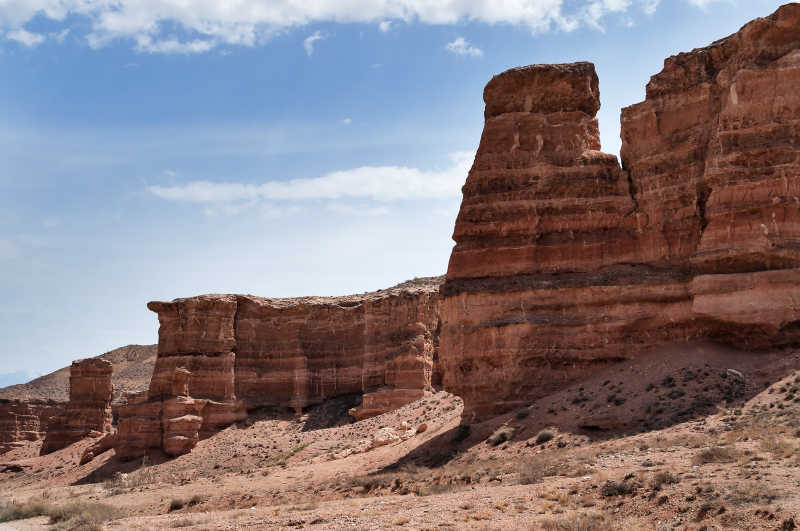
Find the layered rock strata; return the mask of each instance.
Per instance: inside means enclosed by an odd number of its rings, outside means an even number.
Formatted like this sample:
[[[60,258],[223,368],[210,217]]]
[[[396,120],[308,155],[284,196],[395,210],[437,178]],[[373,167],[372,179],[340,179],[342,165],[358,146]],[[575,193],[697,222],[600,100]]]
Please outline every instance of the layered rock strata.
[[[63,448],[89,435],[101,435],[112,431],[112,414],[111,403],[113,394],[112,379],[113,365],[109,361],[99,358],[91,358],[73,362],[70,368],[70,379],[69,400],[65,407],[64,412],[49,419],[45,438],[41,450],[43,455]]]
[[[63,412],[66,403],[48,400],[35,400],[0,399],[0,455],[19,447],[29,442],[35,442],[43,440],[47,432],[49,418],[57,415]]]
[[[245,416],[245,410],[272,406],[292,408],[299,413],[303,408],[341,395],[365,394],[363,405],[351,412],[360,419],[390,411],[418,398],[430,389],[438,332],[438,289],[441,278],[420,279],[386,290],[354,296],[273,299],[242,295],[208,295],[147,304],[159,317],[159,350],[149,390],[145,396],[129,397],[129,405],[119,408],[119,431],[114,446],[122,458],[134,458],[155,447],[173,455],[187,452],[199,439]]]
[[[540,65],[514,69],[494,77],[484,91],[486,123],[476,158],[463,189],[463,200],[454,232],[455,243],[442,293],[441,368],[444,388],[464,398],[466,418],[479,418],[504,411],[555,391],[605,365],[625,360],[661,343],[707,338],[753,349],[797,341],[800,333],[798,250],[800,237],[800,4],[790,4],[769,17],[748,23],[739,33],[703,48],[665,60],[664,70],[649,81],[646,101],[622,110],[622,169],[614,156],[601,153],[595,114],[599,107],[598,83],[592,64]]]

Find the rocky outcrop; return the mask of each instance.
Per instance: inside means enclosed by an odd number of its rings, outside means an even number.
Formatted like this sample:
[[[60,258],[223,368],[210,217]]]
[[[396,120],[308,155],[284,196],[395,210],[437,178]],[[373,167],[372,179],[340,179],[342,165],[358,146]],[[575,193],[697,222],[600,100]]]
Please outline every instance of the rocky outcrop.
[[[63,412],[65,404],[61,402],[46,400],[20,400],[0,399],[0,455],[23,445],[27,442],[35,442],[43,440],[47,431],[49,418]]]
[[[98,436],[112,431],[112,413],[111,404],[113,391],[112,384],[112,362],[99,358],[91,358],[73,362],[70,369],[70,381],[69,400],[63,413],[49,419],[46,435],[41,450],[42,455],[61,449],[89,435]]]
[[[478,418],[505,411],[562,388],[602,367],[637,355],[657,345],[681,340],[710,339],[755,348],[797,341],[800,332],[798,248],[800,204],[800,4],[790,4],[769,17],[748,23],[739,33],[704,48],[668,59],[662,72],[651,78],[644,102],[622,110],[622,168],[614,156],[601,153],[595,113],[599,107],[598,83],[592,64],[538,65],[510,70],[491,79],[484,92],[486,122],[476,158],[463,189],[463,201],[454,232],[455,242],[442,295],[441,368],[444,388],[464,398],[466,418]]]
[[[114,390],[114,397],[111,405],[120,403],[122,397],[125,393],[146,390],[148,387],[157,353],[157,345],[128,345],[107,352],[97,357],[110,361],[113,365],[112,383]],[[0,398],[28,400],[53,400],[66,403],[69,399],[69,383],[70,367],[68,366],[39,377],[27,383],[0,388]]]
[[[356,418],[366,418],[394,409],[416,399],[430,389],[438,330],[438,289],[441,278],[415,280],[387,290],[353,296],[273,299],[242,295],[207,295],[165,302],[150,302],[147,307],[159,314],[159,351],[147,396],[130,397],[127,405],[119,409],[119,431],[114,445],[121,458],[134,458],[155,447],[175,456],[190,450],[200,438],[245,417],[246,410],[264,407],[287,407],[299,412],[305,407],[342,395],[365,394],[362,406],[351,411]]]

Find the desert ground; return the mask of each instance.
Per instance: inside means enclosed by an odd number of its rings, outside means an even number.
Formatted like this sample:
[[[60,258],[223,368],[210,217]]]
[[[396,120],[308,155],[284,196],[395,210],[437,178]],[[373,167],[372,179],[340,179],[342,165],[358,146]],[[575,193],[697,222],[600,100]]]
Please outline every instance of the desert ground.
[[[0,486],[5,505],[2,529],[174,529],[447,529],[794,529],[800,513],[800,352],[745,353],[709,344],[686,344],[652,352],[508,414],[478,424],[462,424],[460,398],[440,391],[392,412],[356,423],[346,413],[358,398],[342,397],[308,409],[299,417],[288,410],[265,409],[203,441],[189,454],[170,460],[158,455],[121,463],[111,450],[81,467],[77,465],[91,439],[39,458],[36,442],[0,457]]]

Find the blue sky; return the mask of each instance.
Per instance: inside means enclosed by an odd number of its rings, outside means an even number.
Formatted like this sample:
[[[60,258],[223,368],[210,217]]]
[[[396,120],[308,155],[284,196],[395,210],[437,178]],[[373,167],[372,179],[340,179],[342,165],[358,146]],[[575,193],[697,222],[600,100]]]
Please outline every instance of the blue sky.
[[[511,0],[502,2],[399,0],[240,1],[118,0],[0,0],[0,265],[0,382],[19,381],[125,344],[157,341],[157,321],[145,302],[212,292],[233,292],[272,296],[331,295],[371,291],[411,278],[444,273],[452,244],[450,239],[464,181],[482,130],[482,87],[496,73],[517,65],[588,60],[597,64],[603,108],[599,114],[604,151],[619,152],[619,108],[643,100],[645,83],[669,55],[704,45],[733,32],[750,19],[772,13],[782,2],[761,0]]]

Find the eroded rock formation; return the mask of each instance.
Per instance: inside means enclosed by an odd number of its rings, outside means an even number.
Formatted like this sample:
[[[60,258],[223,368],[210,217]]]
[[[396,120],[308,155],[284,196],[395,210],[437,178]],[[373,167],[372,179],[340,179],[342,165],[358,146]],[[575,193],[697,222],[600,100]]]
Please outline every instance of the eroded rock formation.
[[[0,455],[18,447],[29,441],[34,442],[43,440],[47,431],[49,418],[63,412],[65,404],[61,402],[46,400],[32,400],[0,399]]]
[[[377,293],[340,297],[310,297],[291,299],[272,299],[243,295],[210,295],[147,304],[159,317],[159,351],[149,391],[144,395],[129,397],[128,405],[119,409],[119,430],[113,444],[122,458],[138,457],[151,448],[160,448],[172,456],[189,451],[199,439],[246,416],[246,410],[269,406],[288,407],[300,412],[303,408],[343,394],[365,394],[362,406],[351,411],[359,419],[387,412],[423,396],[430,387],[438,330],[438,290],[441,278],[418,279]]]
[[[70,368],[70,379],[69,400],[65,407],[64,412],[51,418],[48,423],[46,435],[41,450],[43,455],[63,448],[89,435],[102,435],[112,431],[112,414],[111,403],[113,394],[112,381],[113,363],[100,358],[90,358],[73,362]]]
[[[690,339],[709,339],[755,348],[797,341],[800,330],[800,245],[800,4],[789,4],[768,18],[755,20],[734,35],[703,48],[665,60],[664,70],[649,81],[646,101],[622,110],[622,169],[614,156],[601,153],[595,114],[599,107],[598,83],[592,64],[538,65],[510,70],[493,78],[484,90],[486,124],[476,158],[465,185],[443,296],[440,358],[444,387],[465,399],[465,416],[476,418],[504,411],[564,387],[601,366],[627,359],[659,344]]]

